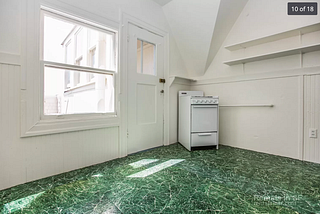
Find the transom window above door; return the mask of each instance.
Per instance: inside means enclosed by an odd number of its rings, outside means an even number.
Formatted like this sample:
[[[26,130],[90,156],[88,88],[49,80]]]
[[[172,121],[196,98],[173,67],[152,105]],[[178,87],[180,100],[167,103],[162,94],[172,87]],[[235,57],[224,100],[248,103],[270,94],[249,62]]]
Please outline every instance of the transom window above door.
[[[157,75],[156,70],[156,45],[153,44],[139,39],[137,39],[137,73],[142,74],[152,75],[156,76]]]

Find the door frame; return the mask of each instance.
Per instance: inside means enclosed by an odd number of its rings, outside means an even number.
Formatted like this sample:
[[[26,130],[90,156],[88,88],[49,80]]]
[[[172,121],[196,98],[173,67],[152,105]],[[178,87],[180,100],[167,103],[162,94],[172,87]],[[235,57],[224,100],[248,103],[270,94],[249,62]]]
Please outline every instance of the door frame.
[[[138,19],[126,13],[120,11],[120,20],[119,32],[121,41],[119,49],[120,51],[120,78],[121,81],[119,93],[120,107],[120,114],[119,141],[119,157],[124,157],[128,155],[127,147],[128,119],[128,74],[127,54],[128,44],[128,34],[129,24],[132,24],[149,31],[160,36],[164,38],[164,78],[166,79],[166,83],[164,85],[164,118],[163,141],[163,145],[169,145],[169,34],[165,31],[145,22]]]

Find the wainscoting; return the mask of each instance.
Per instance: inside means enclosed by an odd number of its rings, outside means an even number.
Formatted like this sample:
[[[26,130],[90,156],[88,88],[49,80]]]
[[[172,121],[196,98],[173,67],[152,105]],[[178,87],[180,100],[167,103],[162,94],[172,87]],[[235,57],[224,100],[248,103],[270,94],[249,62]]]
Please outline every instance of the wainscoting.
[[[42,178],[80,168],[114,159],[119,157],[119,131],[118,127],[81,131],[35,137],[24,138],[20,138],[20,77],[20,66],[11,64],[0,64],[0,172],[0,189],[4,189],[19,184]]]

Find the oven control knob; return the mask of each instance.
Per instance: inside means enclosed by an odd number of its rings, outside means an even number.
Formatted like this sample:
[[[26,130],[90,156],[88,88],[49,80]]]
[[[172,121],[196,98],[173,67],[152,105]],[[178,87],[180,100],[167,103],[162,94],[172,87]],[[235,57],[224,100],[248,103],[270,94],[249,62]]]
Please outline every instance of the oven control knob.
[[[210,100],[209,103],[213,103],[213,100]]]
[[[201,100],[201,103],[204,103],[204,100]]]
[[[208,103],[208,100],[206,100],[205,103]]]

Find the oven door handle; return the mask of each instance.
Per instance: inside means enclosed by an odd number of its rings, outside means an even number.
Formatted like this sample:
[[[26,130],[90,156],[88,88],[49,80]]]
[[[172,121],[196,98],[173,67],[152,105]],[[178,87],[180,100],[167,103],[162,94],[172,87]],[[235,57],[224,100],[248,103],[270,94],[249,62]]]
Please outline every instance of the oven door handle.
[[[211,133],[199,133],[198,136],[211,136],[213,134]]]

